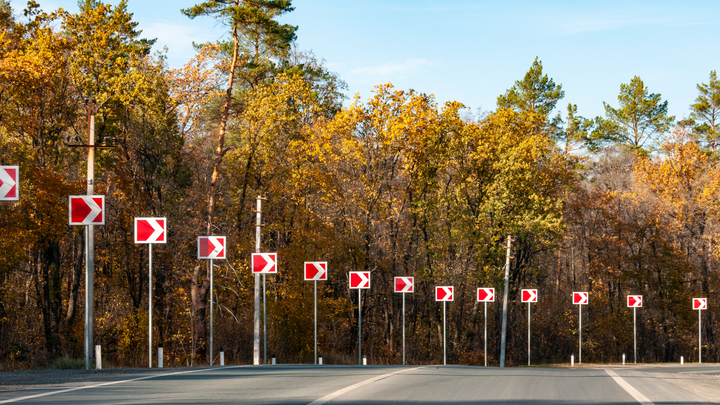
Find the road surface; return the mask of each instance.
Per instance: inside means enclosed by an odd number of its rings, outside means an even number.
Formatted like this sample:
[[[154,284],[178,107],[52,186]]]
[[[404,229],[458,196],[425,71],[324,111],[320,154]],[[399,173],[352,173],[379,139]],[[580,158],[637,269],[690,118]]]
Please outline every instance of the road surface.
[[[0,381],[0,403],[39,404],[61,403],[74,404],[134,404],[147,403],[170,404],[313,404],[437,404],[441,405],[580,404],[709,404],[720,399],[720,365],[700,365],[641,367],[523,368],[489,368],[461,366],[301,366],[245,366],[185,369],[141,370],[113,374],[113,370],[75,372],[85,376],[82,380],[44,386],[40,381],[8,385]],[[0,372],[0,380],[5,376],[10,374]]]

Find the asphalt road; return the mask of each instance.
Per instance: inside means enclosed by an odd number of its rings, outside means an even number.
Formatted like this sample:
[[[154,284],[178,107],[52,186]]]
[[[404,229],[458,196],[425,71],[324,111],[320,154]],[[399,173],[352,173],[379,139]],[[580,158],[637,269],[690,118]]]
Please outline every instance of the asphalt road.
[[[82,381],[44,386],[36,383],[27,388],[0,392],[0,403],[140,404],[144,403],[181,404],[327,404],[426,404],[455,405],[480,404],[484,405],[537,404],[708,404],[720,393],[720,365],[688,365],[683,367],[553,368],[492,368],[457,366],[424,366],[420,367],[368,366],[244,366],[207,369],[151,370],[116,375],[100,372]]]

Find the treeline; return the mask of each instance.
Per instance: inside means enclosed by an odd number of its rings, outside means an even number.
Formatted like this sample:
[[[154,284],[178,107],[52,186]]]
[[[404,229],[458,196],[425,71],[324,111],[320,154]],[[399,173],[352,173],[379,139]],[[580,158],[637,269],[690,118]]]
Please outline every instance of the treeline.
[[[255,248],[255,198],[263,195],[262,251],[279,253],[279,273],[267,278],[268,352],[283,362],[313,362],[313,285],[303,280],[303,261],[328,261],[329,281],[319,283],[319,350],[326,364],[357,362],[357,296],[348,289],[348,271],[372,271],[372,289],[363,294],[363,351],[374,364],[401,363],[401,296],[392,291],[393,276],[415,276],[417,292],[407,296],[407,357],[410,364],[442,361],[442,306],[434,301],[435,285],[455,285],[455,301],[448,305],[448,363],[479,364],[483,362],[483,309],[475,300],[476,287],[494,287],[502,299],[506,236],[514,235],[510,275],[507,362],[517,366],[526,363],[526,307],[518,301],[520,288],[538,288],[539,302],[532,307],[533,363],[567,362],[577,350],[578,320],[571,292],[590,291],[590,303],[583,311],[584,362],[615,362],[632,351],[632,313],[625,305],[626,294],[643,294],[645,307],[638,311],[638,355],[641,362],[697,361],[697,313],[690,308],[691,297],[708,297],[709,309],[703,313],[703,359],[720,362],[718,306],[719,169],[717,145],[720,116],[720,84],[714,71],[699,88],[690,118],[679,120],[667,114],[668,102],[650,91],[638,76],[621,85],[617,103],[605,103],[605,117],[581,118],[573,104],[556,114],[564,93],[536,59],[526,75],[498,98],[498,109],[477,116],[457,101],[439,105],[432,96],[379,84],[370,100],[355,99],[344,107],[346,85],[313,55],[294,47],[296,26],[278,24],[275,17],[293,10],[289,0],[209,2],[182,11],[190,18],[210,16],[229,26],[228,41],[198,45],[197,55],[181,69],[170,69],[142,35],[124,1],[114,7],[94,0],[82,1],[79,13],[44,12],[32,1],[19,19],[6,0],[0,1],[0,164],[21,166],[20,201],[0,203],[0,368],[45,366],[61,356],[83,357],[84,237],[81,227],[68,227],[67,196],[85,193],[86,149],[67,146],[86,139],[88,108],[96,108],[96,140],[115,148],[97,151],[95,191],[106,196],[107,224],[95,228],[95,336],[111,366],[147,365],[147,246],[133,244],[133,217],[168,217],[168,244],[154,246],[154,339],[164,347],[166,366],[207,365],[209,287],[207,263],[196,259],[196,237],[209,233],[228,236],[228,261],[215,261],[214,346],[223,349],[228,363],[252,363],[254,278],[248,265]],[[498,365],[501,303],[489,304],[489,364]]]

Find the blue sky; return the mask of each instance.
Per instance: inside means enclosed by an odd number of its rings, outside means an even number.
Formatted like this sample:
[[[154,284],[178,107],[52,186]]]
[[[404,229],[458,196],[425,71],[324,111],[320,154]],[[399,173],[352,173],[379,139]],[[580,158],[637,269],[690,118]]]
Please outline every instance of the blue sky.
[[[619,84],[629,82],[634,75],[640,76],[651,92],[659,93],[669,102],[670,112],[680,118],[689,115],[688,106],[697,97],[696,83],[707,82],[710,70],[720,70],[720,52],[716,44],[720,35],[720,2],[712,0],[679,1],[530,1],[409,0],[294,0],[295,11],[282,17],[283,22],[299,26],[298,43],[300,49],[311,50],[349,85],[348,96],[358,93],[366,100],[376,84],[391,82],[399,89],[411,89],[435,95],[438,101],[457,100],[476,111],[494,109],[497,96],[504,92],[526,73],[536,56],[543,62],[545,72],[564,88],[567,96],[558,104],[564,109],[568,102],[577,103],[580,114],[589,117],[603,114],[603,100],[616,107]],[[167,46],[169,64],[174,67],[180,66],[193,55],[192,43],[216,40],[224,36],[227,29],[208,18],[188,19],[178,11],[197,1],[129,0],[129,8],[146,37],[158,37],[158,47]],[[71,11],[77,10],[76,0],[37,0],[47,10],[62,7]],[[25,2],[12,0],[11,4],[20,12]]]

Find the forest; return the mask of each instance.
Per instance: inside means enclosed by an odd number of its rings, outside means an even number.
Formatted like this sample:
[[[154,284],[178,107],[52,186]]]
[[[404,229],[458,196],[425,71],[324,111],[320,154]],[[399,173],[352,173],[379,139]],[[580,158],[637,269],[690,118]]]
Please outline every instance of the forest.
[[[442,304],[435,301],[435,286],[455,286],[455,300],[447,304],[447,363],[483,365],[483,305],[476,300],[477,287],[495,287],[497,301],[488,305],[488,365],[498,366],[507,237],[513,238],[509,272],[507,366],[527,364],[527,305],[520,302],[520,289],[538,289],[538,302],[532,305],[532,364],[567,363],[578,354],[579,310],[571,301],[573,291],[589,291],[589,303],[582,310],[583,362],[616,363],[633,351],[633,311],[626,306],[626,295],[643,295],[643,307],[637,310],[638,362],[698,361],[698,313],[691,308],[691,298],[707,297],[708,309],[702,312],[703,361],[720,362],[720,244],[720,84],[715,71],[697,79],[697,96],[686,119],[668,115],[668,103],[630,71],[615,100],[606,100],[603,117],[582,117],[537,57],[527,72],[498,97],[494,111],[476,112],[458,102],[438,103],[433,95],[380,83],[368,100],[345,96],[346,84],[314,53],[297,49],[296,26],[279,23],[278,17],[294,11],[290,0],[210,0],[182,11],[189,19],[213,18],[228,29],[222,42],[196,44],[196,55],[179,69],[169,68],[162,52],[152,52],[153,38],[144,38],[125,0],[114,6],[95,0],[82,0],[78,13],[42,9],[33,0],[21,11],[0,0],[0,165],[20,166],[20,200],[0,203],[0,370],[58,366],[61,359],[82,359],[85,276],[85,227],[68,225],[68,196],[86,194],[87,149],[69,146],[87,141],[89,110],[94,114],[96,143],[109,147],[96,150],[94,193],[105,196],[106,223],[94,228],[94,343],[102,346],[106,367],[146,367],[148,363],[148,246],[133,243],[133,220],[137,217],[167,217],[168,243],[153,246],[153,347],[163,346],[165,367],[208,365],[210,304],[214,310],[214,347],[224,349],[225,364],[253,364],[254,279],[249,260],[255,249],[256,198],[263,197],[261,252],[278,252],[278,274],[267,276],[267,346],[279,363],[313,363],[313,283],[303,280],[304,261],[327,261],[329,280],[318,283],[318,350],[325,364],[357,364],[358,308],[362,307],[362,347],[369,364],[402,364],[402,294],[393,293],[394,276],[414,276],[416,292],[406,295],[407,364],[439,364],[443,359]],[[203,235],[226,235],[228,260],[214,260],[214,302],[209,302],[209,261],[197,259],[197,237]],[[363,292],[361,303],[347,284],[350,271],[371,271],[372,288]]]

